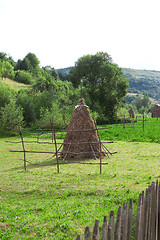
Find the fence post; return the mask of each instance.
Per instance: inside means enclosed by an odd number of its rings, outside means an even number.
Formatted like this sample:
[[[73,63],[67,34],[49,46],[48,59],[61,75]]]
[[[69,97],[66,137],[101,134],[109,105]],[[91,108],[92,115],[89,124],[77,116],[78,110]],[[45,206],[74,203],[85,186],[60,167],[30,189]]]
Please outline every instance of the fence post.
[[[114,211],[111,211],[110,214],[109,222],[108,227],[108,229],[107,240],[114,240]]]
[[[128,203],[124,202],[122,212],[122,217],[120,218],[122,218],[121,222],[122,220],[121,225],[121,240],[127,240],[127,231],[128,225],[127,227],[128,223],[127,221],[128,217],[127,208],[127,204]]]
[[[120,240],[121,238],[121,206],[119,206],[117,216],[115,230],[114,236],[114,240]]]
[[[133,202],[131,198],[130,201],[128,211],[128,225],[127,236],[127,240],[131,240],[131,236],[132,226],[132,220],[133,206]]]
[[[138,202],[137,213],[136,225],[135,240],[141,240],[141,218],[142,210],[141,212],[142,206],[142,194],[139,194],[139,198]]]
[[[155,235],[156,229],[156,213],[155,215],[156,207],[156,197],[155,184],[156,183],[152,182],[151,189],[151,238],[149,239],[153,240],[157,239],[155,238],[156,234]]]
[[[91,235],[90,228],[87,226],[85,229],[85,233],[84,240],[91,240]]]
[[[123,122],[123,129],[125,129],[125,115],[124,113]]]
[[[81,240],[81,235],[77,235],[77,236],[76,240]]]
[[[26,171],[26,159],[25,148],[23,138],[22,132],[20,126],[19,122],[18,124],[18,127],[20,136],[21,138],[23,150],[24,156],[24,168]]]
[[[144,112],[143,114],[143,133],[144,131]]]
[[[159,183],[158,190],[158,240],[160,239],[160,185]]]
[[[156,214],[156,221],[155,226],[156,224],[156,230],[155,239],[158,240],[158,209],[159,205],[158,207],[159,203],[158,201],[159,197],[159,193],[158,180],[156,182],[156,212],[155,210]]]
[[[104,216],[104,219],[102,227],[102,236],[101,240],[107,240],[107,218],[108,217]]]
[[[95,220],[95,223],[93,231],[93,240],[99,240],[99,220]]]

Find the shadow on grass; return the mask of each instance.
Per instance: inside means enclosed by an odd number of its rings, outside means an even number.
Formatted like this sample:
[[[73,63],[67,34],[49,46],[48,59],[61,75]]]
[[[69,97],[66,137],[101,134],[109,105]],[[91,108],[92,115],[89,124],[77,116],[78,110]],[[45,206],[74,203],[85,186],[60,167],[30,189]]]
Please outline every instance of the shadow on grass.
[[[57,160],[53,158],[53,159],[50,158],[45,160],[45,161],[40,162],[36,163],[27,162],[27,167],[26,167],[27,169],[38,168],[49,166],[53,166],[57,167]],[[88,162],[90,162],[94,159],[87,159],[89,160],[84,159],[78,160],[80,159],[74,160],[66,160],[64,161],[59,159],[58,161],[59,165],[75,164],[77,163],[82,164],[86,164],[86,160]],[[23,165],[23,161],[22,159],[18,159],[22,161],[22,167],[16,167],[9,170],[9,171],[13,171],[17,170],[24,169]],[[51,160],[49,160],[49,159],[51,159]]]

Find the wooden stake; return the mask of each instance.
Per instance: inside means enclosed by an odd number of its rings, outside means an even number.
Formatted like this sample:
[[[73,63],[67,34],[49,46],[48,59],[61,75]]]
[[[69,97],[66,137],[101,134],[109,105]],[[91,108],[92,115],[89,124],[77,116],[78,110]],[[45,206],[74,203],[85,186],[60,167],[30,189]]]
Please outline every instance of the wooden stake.
[[[20,134],[22,144],[24,156],[24,168],[26,171],[26,157],[24,143],[21,129],[20,128],[20,124],[18,123],[19,134]]]
[[[81,79],[81,100],[83,96],[82,91],[82,87],[83,81]]]

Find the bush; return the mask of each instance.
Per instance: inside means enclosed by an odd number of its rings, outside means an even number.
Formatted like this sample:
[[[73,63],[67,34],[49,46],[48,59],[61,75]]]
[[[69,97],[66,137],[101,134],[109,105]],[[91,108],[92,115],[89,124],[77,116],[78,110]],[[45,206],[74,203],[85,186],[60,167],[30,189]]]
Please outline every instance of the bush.
[[[21,91],[18,92],[17,99],[17,104],[23,108],[23,114],[24,120],[27,125],[30,125],[31,123],[35,123],[36,119],[35,105],[34,102],[32,95],[28,95],[26,92],[21,90]]]
[[[15,81],[26,84],[33,84],[34,80],[32,75],[28,72],[22,70],[18,70],[17,72],[16,70],[15,77]]]
[[[4,84],[1,84],[0,82],[0,112],[1,112],[1,108],[5,106],[5,104],[8,104],[13,97],[14,95],[14,91],[9,88],[9,87]],[[1,116],[1,113],[0,114]]]
[[[16,105],[16,103],[15,99],[12,99],[9,104],[7,104],[3,107],[1,109],[1,116],[0,120],[1,126],[1,130],[7,130],[8,128],[14,130],[16,129],[18,123],[20,123],[22,126],[23,120],[23,109],[20,107]]]

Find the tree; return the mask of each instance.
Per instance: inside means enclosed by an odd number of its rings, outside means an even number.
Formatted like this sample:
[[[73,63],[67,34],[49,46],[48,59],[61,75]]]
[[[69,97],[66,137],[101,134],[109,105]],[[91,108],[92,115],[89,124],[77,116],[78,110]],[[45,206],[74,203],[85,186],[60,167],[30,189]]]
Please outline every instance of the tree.
[[[32,53],[28,53],[23,60],[21,60],[19,59],[16,65],[15,70],[21,70],[28,71],[34,75],[36,75],[40,68],[39,66],[40,62],[36,56],[36,55]]]
[[[7,77],[11,79],[14,79],[14,75],[15,75],[14,71],[14,67],[7,61],[3,60],[0,59],[0,77],[4,78],[8,78]]]
[[[148,95],[143,95],[145,96],[139,95],[134,99],[136,100],[132,101],[132,104],[135,105],[138,111],[138,112],[143,113],[145,111],[149,111],[151,103],[150,99],[149,99]]]
[[[15,99],[12,99],[10,102],[3,107],[1,109],[1,117],[0,119],[1,123],[1,127],[3,130],[7,130],[7,128],[9,128],[13,130],[16,128],[18,123],[22,124],[23,122],[23,109],[17,105]]]
[[[14,90],[10,89],[7,85],[3,84],[0,83],[0,117],[1,115],[1,108],[5,106],[5,105],[9,103],[14,96],[15,94]]]
[[[69,75],[71,81],[76,88],[80,84],[80,80],[83,80],[83,83],[91,100],[91,104],[90,108],[94,111],[98,109],[109,119],[113,119],[115,113],[121,101],[126,94],[127,93],[128,83],[121,69],[117,65],[112,63],[112,58],[106,53],[100,52],[94,55],[87,55],[81,58],[76,62],[75,67],[70,70]]]
[[[56,79],[58,79],[58,75],[57,71],[53,68],[55,67],[51,67],[50,65],[46,66],[41,68],[48,73],[48,74]]]

